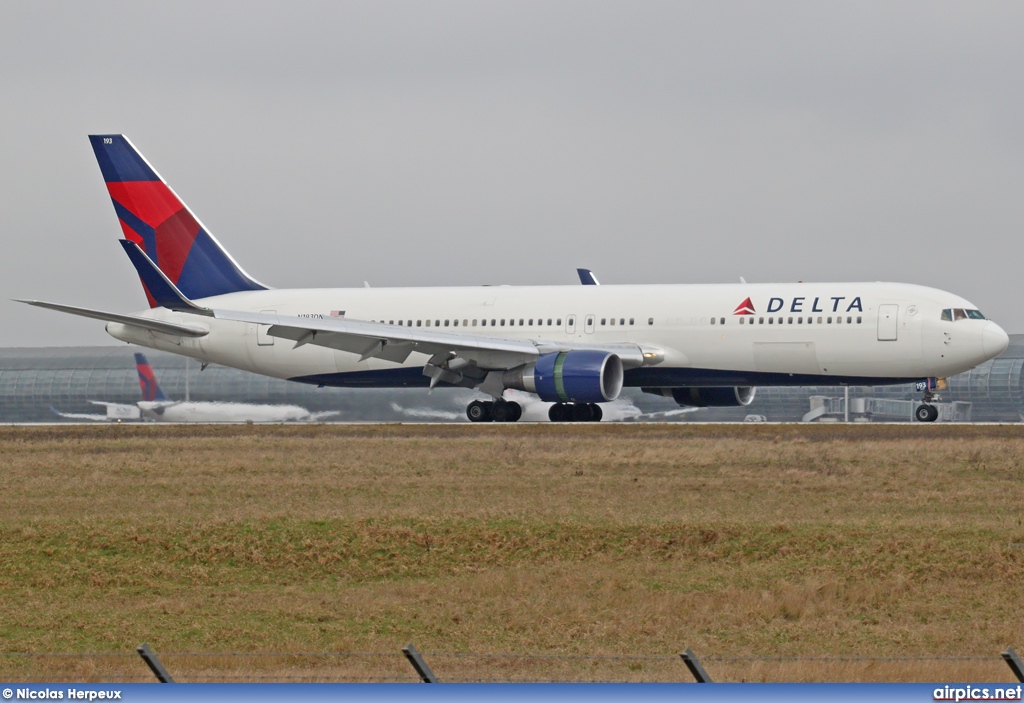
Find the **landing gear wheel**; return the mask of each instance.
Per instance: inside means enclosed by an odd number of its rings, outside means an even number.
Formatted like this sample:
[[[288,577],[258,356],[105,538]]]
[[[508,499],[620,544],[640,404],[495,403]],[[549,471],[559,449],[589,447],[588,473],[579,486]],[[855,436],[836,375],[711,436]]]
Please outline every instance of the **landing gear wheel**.
[[[510,400],[507,404],[510,412],[509,422],[516,422],[520,420],[522,416],[522,406],[518,403]]]
[[[483,401],[472,401],[467,408],[467,416],[471,422],[489,422],[493,420],[491,409],[492,403]]]
[[[583,403],[577,403],[571,406],[572,410],[572,420],[576,422],[589,422],[594,420],[593,404]]]
[[[548,414],[550,422],[563,422],[568,420],[567,406],[562,403],[556,403],[549,408]]]
[[[600,405],[595,403],[591,405],[593,413],[592,422],[600,422],[603,418],[603,411]]]
[[[491,414],[494,421],[500,423],[509,422],[512,414],[509,404],[503,401],[496,401],[491,410]]]
[[[915,419],[920,422],[934,422],[938,417],[938,410],[935,406],[927,404],[922,404],[915,409]]]

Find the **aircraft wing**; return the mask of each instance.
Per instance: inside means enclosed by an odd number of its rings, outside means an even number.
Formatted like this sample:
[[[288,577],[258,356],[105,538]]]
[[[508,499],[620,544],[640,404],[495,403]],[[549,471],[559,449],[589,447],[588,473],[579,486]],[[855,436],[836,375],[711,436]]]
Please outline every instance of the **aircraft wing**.
[[[19,300],[15,301],[39,307],[109,322],[114,322],[172,335],[192,337],[200,337],[208,334],[208,329],[200,326],[172,323],[132,315],[128,315],[35,300]]]
[[[220,319],[266,325],[269,336],[293,340],[296,348],[305,344],[313,344],[358,354],[362,360],[374,357],[402,364],[414,351],[432,357],[424,366],[424,373],[431,378],[431,387],[439,381],[486,390],[484,384],[489,372],[509,370],[534,361],[542,354],[579,349],[601,349],[617,354],[627,369],[650,363],[658,363],[663,357],[660,350],[652,350],[633,344],[574,345],[540,340],[513,339],[424,328],[414,328],[346,318],[314,318],[214,309],[213,316]]]

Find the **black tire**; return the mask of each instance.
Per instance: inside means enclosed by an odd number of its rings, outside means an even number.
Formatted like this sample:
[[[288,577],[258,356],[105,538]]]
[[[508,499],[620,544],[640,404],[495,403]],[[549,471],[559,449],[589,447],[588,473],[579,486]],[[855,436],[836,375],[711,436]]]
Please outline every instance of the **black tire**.
[[[511,417],[513,413],[509,406],[510,404],[504,401],[496,401],[491,409],[491,414],[493,421],[502,423],[511,421]]]
[[[599,404],[592,404],[593,411],[593,415],[592,422],[600,422],[603,418],[603,410]]]
[[[511,412],[509,419],[509,422],[516,422],[520,420],[522,416],[522,406],[518,403],[511,400],[508,404],[509,409]]]
[[[576,403],[571,406],[572,412],[572,420],[578,422],[589,422],[593,420],[594,414],[592,404],[584,403]]]
[[[492,420],[491,408],[489,406],[492,404],[482,401],[472,401],[467,408],[467,416],[471,422],[488,422]]]
[[[934,422],[938,416],[938,409],[930,404],[922,404],[915,409],[915,419],[920,422]]]
[[[561,403],[554,403],[549,409],[548,414],[550,422],[562,422],[566,421],[566,406]]]

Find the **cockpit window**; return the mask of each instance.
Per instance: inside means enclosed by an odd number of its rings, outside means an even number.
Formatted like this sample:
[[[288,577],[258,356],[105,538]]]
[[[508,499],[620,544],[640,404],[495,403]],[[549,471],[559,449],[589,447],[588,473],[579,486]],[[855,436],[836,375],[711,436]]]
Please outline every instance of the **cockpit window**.
[[[955,321],[969,319],[974,319],[983,320],[987,319],[979,310],[963,309],[944,309],[941,313],[941,320],[946,321]]]

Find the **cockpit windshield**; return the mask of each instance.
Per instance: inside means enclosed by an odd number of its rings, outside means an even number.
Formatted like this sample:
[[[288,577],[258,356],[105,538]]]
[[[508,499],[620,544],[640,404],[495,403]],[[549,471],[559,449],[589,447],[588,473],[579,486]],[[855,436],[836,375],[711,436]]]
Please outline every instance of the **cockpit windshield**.
[[[985,316],[978,310],[970,309],[961,309],[943,309],[941,315],[941,320],[946,321],[956,321],[968,319],[986,320]]]

